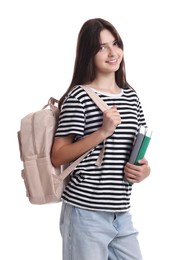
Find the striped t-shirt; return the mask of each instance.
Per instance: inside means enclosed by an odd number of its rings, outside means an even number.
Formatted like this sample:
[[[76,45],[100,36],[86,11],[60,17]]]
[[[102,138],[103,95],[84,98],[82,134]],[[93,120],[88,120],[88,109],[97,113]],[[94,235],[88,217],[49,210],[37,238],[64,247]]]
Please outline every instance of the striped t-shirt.
[[[94,90],[110,107],[116,105],[121,117],[121,123],[115,130],[112,136],[108,137],[105,141],[104,148],[105,148],[102,162],[100,166],[96,166],[96,162],[104,143],[101,143],[94,148],[88,155],[76,168],[70,176],[70,180],[62,196],[62,200],[75,206],[92,210],[110,211],[115,212],[127,211],[130,207],[130,198],[132,187],[129,183],[124,180],[124,166],[128,160],[135,136],[141,124],[142,125],[146,125],[144,116],[140,101],[135,91],[130,88],[121,90],[120,94],[109,94],[100,92]],[[71,134],[75,134],[75,141],[76,141],[94,132],[102,125],[103,119],[103,115],[101,111],[84,90],[80,86],[76,86],[69,94],[63,103],[59,119],[59,123],[55,135],[56,137],[65,136]]]

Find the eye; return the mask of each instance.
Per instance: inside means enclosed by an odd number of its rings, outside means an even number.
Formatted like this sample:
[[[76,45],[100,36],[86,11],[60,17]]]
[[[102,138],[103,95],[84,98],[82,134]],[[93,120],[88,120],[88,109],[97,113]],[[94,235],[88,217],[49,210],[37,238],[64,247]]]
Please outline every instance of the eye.
[[[113,43],[114,46],[119,46],[119,43],[116,39]]]
[[[99,47],[99,51],[105,51],[107,47],[104,45],[100,45]]]

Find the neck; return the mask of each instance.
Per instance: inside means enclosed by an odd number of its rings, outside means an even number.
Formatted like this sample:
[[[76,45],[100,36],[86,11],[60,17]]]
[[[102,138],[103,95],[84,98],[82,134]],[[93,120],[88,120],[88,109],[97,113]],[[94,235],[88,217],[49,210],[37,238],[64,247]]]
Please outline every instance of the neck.
[[[96,79],[92,82],[91,82],[89,86],[100,91],[104,91],[103,92],[115,94],[120,93],[121,89],[119,87],[116,83],[114,79],[110,80],[106,80],[104,79],[102,80]]]

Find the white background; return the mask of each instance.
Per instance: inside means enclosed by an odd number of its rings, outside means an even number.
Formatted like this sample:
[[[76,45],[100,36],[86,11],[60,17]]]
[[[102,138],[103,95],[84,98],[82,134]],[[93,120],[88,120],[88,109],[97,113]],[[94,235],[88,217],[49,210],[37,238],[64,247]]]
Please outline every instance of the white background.
[[[42,108],[51,96],[59,98],[69,85],[72,76],[77,36],[81,26],[88,19],[98,17],[106,19],[113,23],[118,30],[123,40],[125,47],[125,57],[127,77],[128,82],[136,89],[143,105],[148,124],[154,132],[147,156],[152,169],[151,176],[142,183],[134,185],[132,196],[132,212],[135,226],[140,230],[139,240],[145,260],[171,260],[171,255],[169,237],[171,231],[170,224],[170,185],[171,181],[170,162],[170,100],[170,69],[171,51],[170,22],[171,24],[169,1],[107,0],[66,1],[42,0],[1,0],[0,5],[0,114],[1,123],[0,130],[0,181],[0,259],[7,260],[15,259],[34,260],[61,260],[61,239],[58,226],[60,210],[60,204],[38,206],[30,204],[25,195],[25,188],[20,173],[22,166],[19,156],[17,135],[22,117],[31,112]]]

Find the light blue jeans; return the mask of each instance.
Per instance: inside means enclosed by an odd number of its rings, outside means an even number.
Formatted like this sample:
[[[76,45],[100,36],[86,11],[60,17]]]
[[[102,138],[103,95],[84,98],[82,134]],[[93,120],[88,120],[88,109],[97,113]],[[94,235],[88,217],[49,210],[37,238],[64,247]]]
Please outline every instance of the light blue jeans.
[[[129,212],[116,213],[96,211],[87,210],[75,207],[63,202],[61,211],[60,224],[60,229],[62,237],[63,245],[63,260],[142,260],[139,244],[137,238],[138,232],[134,228],[132,223],[131,216]]]

